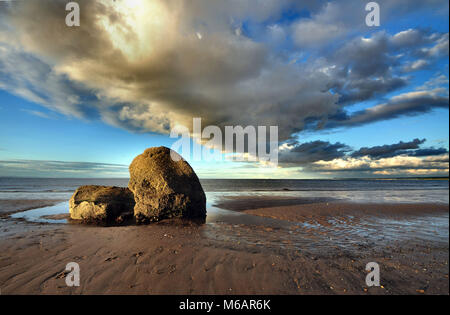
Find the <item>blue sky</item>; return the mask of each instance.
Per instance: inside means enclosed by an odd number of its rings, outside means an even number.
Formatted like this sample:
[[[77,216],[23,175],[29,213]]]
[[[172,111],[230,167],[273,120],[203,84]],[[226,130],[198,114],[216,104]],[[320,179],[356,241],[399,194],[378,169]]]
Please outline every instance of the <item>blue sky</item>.
[[[321,2],[267,1],[263,7],[249,1],[135,1],[128,2],[80,1],[81,27],[54,27],[65,18],[64,1],[24,1],[0,3],[0,176],[55,177],[126,177],[128,164],[148,147],[164,145],[170,147],[176,139],[169,138],[170,129],[179,124],[190,126],[193,117],[201,117],[205,125],[279,126],[279,166],[272,167],[256,162],[220,162],[194,161],[185,155],[201,178],[320,178],[363,177],[448,176],[449,123],[448,100],[448,2],[442,1],[380,1],[381,23],[380,27],[366,27],[364,1]],[[32,19],[30,14],[37,14],[41,19]]]

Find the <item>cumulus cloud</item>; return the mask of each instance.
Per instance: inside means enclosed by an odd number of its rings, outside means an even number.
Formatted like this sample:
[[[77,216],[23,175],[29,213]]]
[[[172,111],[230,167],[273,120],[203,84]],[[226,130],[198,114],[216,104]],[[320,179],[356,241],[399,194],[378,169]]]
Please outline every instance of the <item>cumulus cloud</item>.
[[[419,51],[422,55],[431,57],[448,56],[449,54],[449,36],[448,32],[437,39],[436,43],[432,46],[428,48],[423,48]]]
[[[415,175],[425,175],[448,176],[448,150],[445,148],[433,148],[435,147],[420,148],[427,141],[424,139],[413,139],[415,140],[379,146],[365,147],[355,150],[349,146],[342,143],[332,143],[325,141],[315,141],[303,143],[295,142],[286,143],[280,146],[279,162],[282,167],[300,167],[302,173],[331,174],[335,174],[344,176],[379,175],[396,175],[400,176]]]
[[[310,170],[321,171],[332,171],[336,172],[361,171],[365,172],[369,171],[374,172],[374,171],[395,170],[438,170],[443,173],[445,172],[448,174],[449,167],[448,163],[418,158],[419,157],[397,156],[396,157],[377,159],[371,159],[370,157],[358,158],[337,159],[330,161],[319,161],[309,167]]]
[[[448,76],[438,72],[422,85],[415,89],[419,91],[424,90],[434,90],[440,88],[440,89],[445,91],[445,88],[447,88],[447,94],[448,92],[449,81]]]
[[[217,16],[222,2],[197,2],[187,5],[181,2],[163,1],[141,2],[138,10],[124,2],[98,1],[81,1],[83,21],[78,29],[57,26],[62,18],[58,12],[64,12],[64,3],[60,1],[44,1],[40,2],[17,2],[1,14],[13,32],[3,35],[2,45],[9,53],[1,57],[2,87],[60,112],[81,117],[90,117],[95,110],[107,122],[134,130],[166,132],[176,124],[189,125],[193,116],[200,116],[208,124],[223,125],[280,125],[280,137],[287,140],[295,130],[301,130],[306,115],[322,116],[336,110],[336,97],[326,90],[324,76],[308,65],[288,65],[274,55],[262,44],[234,32],[230,21],[226,22]],[[251,14],[262,20],[276,5],[263,4],[264,11]],[[7,67],[19,63],[24,70]],[[40,16],[40,20],[27,18],[31,14]],[[27,72],[26,69],[34,69],[35,74]],[[197,33],[202,33],[202,39],[198,38]],[[19,41],[11,41],[13,36]],[[11,48],[10,42],[17,44]]]
[[[406,72],[411,72],[421,70],[429,66],[431,64],[426,60],[422,59],[418,59],[418,60],[413,61],[405,65],[403,69],[405,73]]]
[[[409,78],[404,76],[404,72],[414,72],[429,66],[435,61],[434,57],[418,56],[430,45],[436,45],[444,39],[448,38],[448,34],[431,33],[427,31],[409,29],[392,35],[383,31],[375,33],[370,37],[357,37],[349,41],[334,52],[329,58],[335,65],[330,72],[334,79],[330,83],[330,88],[341,95],[339,102],[344,105],[355,104],[353,103],[369,100],[407,86]]]
[[[313,125],[317,128],[351,127],[406,115],[416,115],[438,108],[448,108],[448,89],[438,88],[404,93],[374,107],[350,115],[345,106],[361,101],[372,100],[406,86],[409,79],[402,74],[409,65],[409,71],[420,70],[422,61],[428,64],[448,53],[448,35],[418,30],[407,30],[394,34],[378,32],[366,37],[354,34],[355,30],[364,30],[364,4],[358,4],[362,10],[355,9],[352,0],[333,3],[323,1],[256,0],[248,1],[171,0],[140,1],[80,0],[82,26],[75,28],[64,27],[65,1],[42,1],[0,2],[0,88],[43,105],[52,110],[82,119],[101,119],[107,123],[133,131],[167,133],[177,124],[190,126],[193,117],[201,117],[204,125],[212,124],[221,127],[229,125],[278,125],[280,141],[293,140],[297,134]],[[319,151],[328,152],[330,157],[340,158],[346,148],[323,142],[308,144],[294,144],[294,150],[284,159],[302,163],[325,157]],[[442,7],[441,1],[417,1],[406,7],[405,1],[381,2],[383,16],[387,19],[397,10],[414,10],[424,5]],[[310,16],[301,16],[290,22],[280,22],[280,17],[288,10],[300,11],[307,9]],[[289,40],[293,40],[292,52],[281,51],[273,47],[290,46]],[[299,60],[298,56],[309,56],[307,62]],[[333,46],[322,51],[324,43]],[[349,15],[350,9],[358,13]]]
[[[316,14],[315,14],[310,18],[303,19],[293,24],[293,35],[295,43],[300,47],[319,47],[328,44],[345,35],[349,29],[351,20],[347,19],[342,19],[344,12],[348,7],[348,3],[335,3],[329,2]],[[359,12],[364,12],[362,4],[360,8]]]

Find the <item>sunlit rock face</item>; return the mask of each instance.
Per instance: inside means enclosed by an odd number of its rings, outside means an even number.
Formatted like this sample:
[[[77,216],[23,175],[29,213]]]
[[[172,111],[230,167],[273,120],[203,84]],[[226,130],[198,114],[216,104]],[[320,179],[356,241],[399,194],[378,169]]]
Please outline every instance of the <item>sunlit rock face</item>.
[[[198,178],[191,166],[184,160],[180,158],[175,161],[171,157],[177,154],[166,147],[157,147],[148,149],[142,154],[136,157],[130,165],[130,179],[128,187],[134,194],[135,202],[134,213],[137,223],[146,223],[175,218],[204,220],[206,216],[206,199],[205,194]]]

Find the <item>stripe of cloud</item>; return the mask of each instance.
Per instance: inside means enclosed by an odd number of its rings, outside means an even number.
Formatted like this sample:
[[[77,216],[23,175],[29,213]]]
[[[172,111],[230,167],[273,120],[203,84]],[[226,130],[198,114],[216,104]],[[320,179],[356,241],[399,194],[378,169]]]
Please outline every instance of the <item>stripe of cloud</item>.
[[[391,157],[396,155],[400,152],[404,152],[405,150],[418,149],[420,145],[424,143],[427,139],[414,139],[413,141],[407,142],[400,141],[399,143],[388,145],[369,147],[364,147],[352,153],[351,156],[354,157],[371,156],[369,157],[376,158]]]
[[[28,114],[42,118],[48,119],[52,119],[53,118],[49,115],[43,112],[35,110],[21,109],[21,111],[28,113]]]
[[[317,140],[319,141],[305,142],[307,143],[292,142],[286,147],[279,152],[279,163],[284,166],[296,166],[303,165],[319,161],[330,161],[339,158],[345,157],[347,152],[348,152],[352,149],[348,146],[341,143],[331,143],[327,141],[323,141]]]
[[[448,173],[449,166],[448,163],[448,157],[440,159],[422,159],[415,157],[407,157],[405,156],[396,161],[397,157],[374,160],[368,158],[362,159],[341,160],[338,167],[331,164],[323,163],[318,163],[307,165],[304,169],[309,171],[332,172],[373,172],[387,170],[440,170]]]
[[[429,112],[436,108],[447,109],[449,108],[449,96],[444,94],[449,90],[438,89],[428,91],[424,91],[412,92],[401,94],[392,98],[388,102],[367,109],[355,112],[354,114],[348,115],[344,113],[340,116],[333,117],[325,126],[325,128],[348,127],[358,126],[375,122],[397,118],[403,116],[410,116]]]
[[[409,156],[421,157],[430,156],[437,156],[449,153],[449,151],[445,148],[437,148],[431,147],[433,148],[428,148],[416,150],[410,153]]]
[[[120,164],[101,163],[89,162],[72,162],[62,161],[40,160],[0,160],[0,176],[31,176],[35,177],[42,176],[53,176],[57,177],[74,176],[100,177],[104,176],[111,177],[124,177],[128,176],[128,166]]]

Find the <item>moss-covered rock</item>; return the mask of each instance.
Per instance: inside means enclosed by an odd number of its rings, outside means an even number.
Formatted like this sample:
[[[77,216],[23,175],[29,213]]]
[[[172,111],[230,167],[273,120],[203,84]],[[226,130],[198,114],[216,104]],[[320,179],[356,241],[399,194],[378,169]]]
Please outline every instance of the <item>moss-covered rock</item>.
[[[190,219],[205,219],[206,215],[206,199],[205,194],[198,178],[191,166],[176,153],[165,147],[155,147],[148,149],[143,153],[134,159],[129,168],[130,174],[129,189],[133,192],[135,200],[134,213],[137,222],[140,223],[159,221],[163,219],[179,218]],[[173,160],[172,157],[178,157]]]

